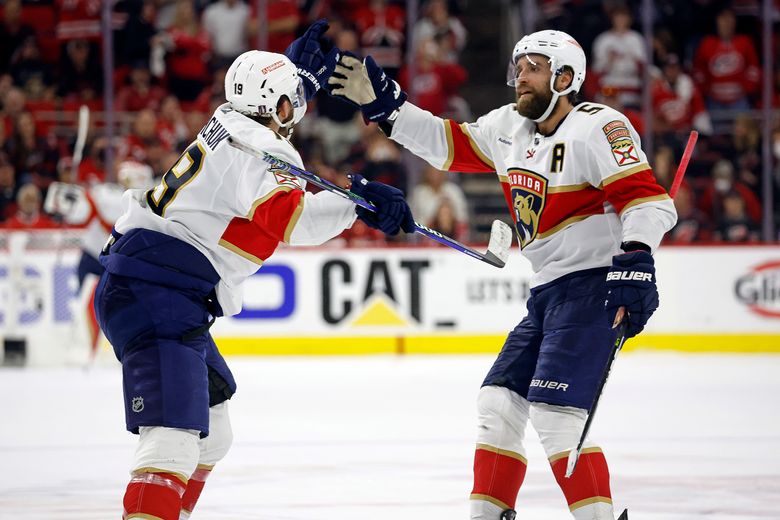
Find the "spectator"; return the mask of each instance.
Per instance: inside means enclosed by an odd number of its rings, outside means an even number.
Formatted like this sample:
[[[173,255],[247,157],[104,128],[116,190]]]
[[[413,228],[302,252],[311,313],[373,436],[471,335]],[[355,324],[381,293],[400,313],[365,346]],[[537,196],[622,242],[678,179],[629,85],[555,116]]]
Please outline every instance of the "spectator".
[[[11,87],[6,92],[2,100],[2,124],[4,128],[6,136],[12,136],[16,125],[16,121],[25,110],[26,100],[26,96],[22,90],[15,87]]]
[[[738,114],[734,119],[731,134],[731,141],[728,151],[725,155],[737,166],[737,178],[755,191],[760,190],[760,180],[756,173],[761,171],[761,133],[759,122],[748,114]]]
[[[58,227],[57,223],[42,212],[41,207],[42,200],[40,190],[33,184],[24,184],[18,190],[16,199],[17,209],[16,213],[5,222],[5,227],[11,229],[39,229],[54,228]]]
[[[61,63],[58,96],[72,100],[87,101],[98,99],[102,91],[103,72],[96,46],[83,39],[75,39],[67,42]]]
[[[719,12],[716,19],[717,35],[708,35],[703,38],[696,52],[694,66],[694,76],[704,94],[709,110],[720,110],[724,109],[743,110],[751,108],[749,96],[758,92],[760,81],[760,72],[757,54],[753,43],[747,35],[735,34],[736,18],[732,10],[727,8]]]
[[[437,42],[441,48],[441,57],[444,62],[457,63],[461,52],[465,46],[467,38],[467,32],[464,26],[456,17],[450,16],[449,10],[446,0],[429,0],[424,6],[424,16],[414,25],[414,47],[418,46],[421,41],[432,40]]]
[[[667,235],[667,242],[677,244],[689,244],[694,242],[705,241],[711,239],[711,230],[706,215],[696,208],[693,202],[693,194],[688,184],[684,182],[680,187],[674,199],[675,208],[677,209],[678,219],[676,225]]]
[[[754,220],[747,214],[745,199],[737,191],[731,191],[723,195],[721,215],[717,224],[716,238],[726,242],[754,242],[759,240],[759,230],[755,220]]]
[[[744,203],[748,217],[754,222],[759,222],[761,218],[761,204],[754,192],[745,184],[735,179],[734,167],[731,161],[723,159],[717,162],[712,169],[712,181],[702,194],[698,207],[714,221],[718,222],[722,216],[720,212],[724,207],[722,200],[728,193],[735,192],[740,195]]]
[[[172,25],[165,34],[155,37],[155,45],[164,45],[169,51],[167,62],[167,70],[170,91],[183,102],[191,102],[195,100],[211,78],[208,68],[211,47],[208,33],[204,31],[198,22],[192,0],[178,0]]]
[[[350,150],[361,137],[362,118],[357,107],[336,97],[328,95],[325,91],[320,91],[317,96],[317,110],[319,116],[316,121],[316,132],[322,143],[324,160],[329,164],[334,165],[338,164],[346,158]],[[353,29],[345,28],[334,35],[334,43],[339,49],[357,54],[359,49],[357,34]]]
[[[160,137],[161,141],[169,144],[166,148],[170,147],[172,150],[183,150],[191,140],[192,135],[188,133],[186,122],[178,100],[173,96],[168,95],[162,102],[157,123],[157,133]]]
[[[156,112],[150,109],[144,109],[137,113],[132,125],[132,132],[128,135],[124,144],[125,148],[119,155],[123,160],[130,160],[141,163],[151,163],[159,159],[162,154],[172,151],[172,147],[173,143],[166,143],[161,140],[158,131],[158,122]]]
[[[354,21],[357,26],[364,55],[371,55],[390,77],[395,78],[402,64],[405,25],[406,17],[404,8],[398,5],[391,4],[386,0],[369,0],[367,5],[359,9],[355,15]]]
[[[116,110],[136,112],[145,109],[158,110],[162,99],[166,96],[166,92],[162,87],[152,84],[151,74],[145,63],[141,62],[136,62],[133,66],[127,79],[127,83],[120,88],[116,96]]]
[[[3,11],[3,21],[0,25],[0,70],[7,71],[10,65],[11,59],[19,47],[30,38],[35,38],[35,33],[33,28],[21,22],[21,0],[6,0]]]
[[[18,48],[11,60],[10,72],[16,85],[24,89],[30,99],[39,99],[52,96],[51,87],[53,80],[51,67],[42,60],[37,41],[34,37],[30,37]]]
[[[15,173],[14,168],[6,153],[0,151],[0,222],[4,222],[8,218],[16,211],[15,200]]]
[[[375,130],[362,139],[366,142],[365,155],[365,163],[360,170],[366,178],[392,185],[405,191],[407,178],[406,171],[401,160],[401,153],[398,145],[383,138],[381,134]]]
[[[50,183],[56,180],[56,166],[59,159],[59,153],[58,144],[53,135],[49,138],[44,138],[36,136],[36,127],[34,118],[30,112],[23,112],[17,119],[14,134],[7,144],[7,148],[15,169],[17,177],[17,184],[33,183],[44,191]]]
[[[92,184],[106,181],[106,154],[108,146],[108,139],[104,136],[98,136],[93,142],[88,144],[84,157],[78,167],[78,174],[77,179],[79,183],[86,184]]]
[[[248,5],[242,0],[219,0],[206,7],[202,17],[203,29],[210,35],[213,53],[212,58],[212,68],[228,67],[237,56],[249,49],[248,43],[250,12]]]
[[[265,20],[267,24],[268,38],[266,51],[272,52],[283,53],[295,38],[296,32],[301,21],[301,16],[298,7],[298,3],[294,0],[267,0],[267,13]],[[256,2],[251,2],[251,19],[249,27],[249,38],[256,38],[259,28],[256,6]]]
[[[127,20],[122,30],[115,32],[117,49],[115,53],[120,64],[129,65],[140,63],[150,64],[151,52],[151,42],[157,31],[155,27],[155,20],[157,12],[155,0],[146,0],[140,1],[132,0],[125,3],[127,11]]]
[[[416,220],[424,225],[431,227],[459,240],[465,240],[468,228],[468,215],[467,204],[464,193],[458,185],[451,181],[447,180],[447,173],[439,170],[432,166],[427,166],[424,172],[423,181],[414,188],[410,196],[409,201],[412,212]],[[447,231],[436,226],[447,227]]]
[[[643,37],[637,32],[631,29],[632,19],[630,10],[624,5],[619,5],[610,11],[611,29],[599,35],[595,40],[593,46],[593,58],[594,62],[592,69],[598,77],[600,87],[609,87],[617,90],[620,101],[624,106],[635,108],[639,106],[641,101],[642,72],[646,62],[646,52]]]
[[[463,67],[456,63],[447,63],[440,60],[440,47],[431,39],[420,43],[416,53],[414,76],[410,82],[408,69],[404,66],[399,74],[399,83],[403,89],[407,91],[417,106],[438,116],[444,116],[453,106],[451,101],[457,94],[460,87],[467,79],[467,73]]]
[[[624,114],[636,131],[640,136],[644,135],[644,120],[641,110],[624,106],[621,101],[618,90],[612,87],[602,87],[595,97],[596,101],[606,105]]]
[[[56,31],[58,39],[65,42],[76,39],[95,42],[100,40],[102,34],[101,29],[102,2],[98,0],[56,0],[57,8],[57,22]]]
[[[211,114],[220,105],[226,102],[225,97],[224,82],[228,67],[222,67],[216,69],[213,74],[211,84],[203,90],[192,107],[198,111]]]
[[[703,97],[691,78],[682,71],[678,57],[674,54],[669,54],[662,67],[660,75],[654,79],[651,90],[653,111],[655,117],[653,130],[657,133],[668,134],[677,137],[687,134],[694,129],[705,135],[711,135],[713,131],[711,119],[704,103]]]

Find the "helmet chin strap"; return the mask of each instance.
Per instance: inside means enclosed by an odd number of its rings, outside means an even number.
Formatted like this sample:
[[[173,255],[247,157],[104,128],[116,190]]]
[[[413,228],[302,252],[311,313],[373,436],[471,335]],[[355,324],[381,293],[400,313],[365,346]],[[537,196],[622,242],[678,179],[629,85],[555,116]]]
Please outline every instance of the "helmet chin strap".
[[[533,120],[534,122],[539,123],[543,122],[549,117],[557,103],[558,99],[562,96],[574,91],[573,85],[571,85],[566,89],[560,92],[555,89],[555,82],[562,70],[560,71],[552,73],[549,86],[552,93],[551,99],[546,109],[540,117]],[[552,59],[550,61],[551,69],[555,70],[555,65]]]

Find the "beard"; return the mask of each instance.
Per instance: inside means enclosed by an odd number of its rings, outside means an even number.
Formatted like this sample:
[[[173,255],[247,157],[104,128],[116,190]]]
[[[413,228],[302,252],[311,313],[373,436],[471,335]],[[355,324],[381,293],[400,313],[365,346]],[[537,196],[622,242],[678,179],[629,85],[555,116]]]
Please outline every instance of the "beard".
[[[546,110],[552,98],[552,92],[548,90],[542,94],[535,92],[533,92],[528,96],[518,98],[516,102],[516,109],[519,114],[527,118],[534,120],[542,116]]]

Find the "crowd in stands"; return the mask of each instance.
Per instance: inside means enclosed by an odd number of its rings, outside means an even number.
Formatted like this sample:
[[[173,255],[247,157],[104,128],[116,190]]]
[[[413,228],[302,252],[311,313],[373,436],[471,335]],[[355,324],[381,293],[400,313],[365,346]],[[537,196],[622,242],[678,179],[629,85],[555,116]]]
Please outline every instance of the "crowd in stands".
[[[339,48],[361,55],[371,54],[402,86],[417,105],[440,116],[465,121],[475,116],[460,91],[470,80],[461,55],[468,50],[467,1],[421,0],[415,23],[409,28],[406,2],[390,0],[268,0],[265,16],[258,17],[257,2],[241,0],[115,0],[111,17],[114,45],[113,103],[119,125],[112,143],[104,137],[104,120],[93,117],[83,161],[74,169],[72,159],[77,108],[86,104],[96,115],[104,111],[100,0],[6,0],[0,6],[0,227],[52,227],[60,225],[39,210],[48,186],[55,181],[89,184],[114,179],[106,169],[106,152],[110,149],[116,163],[127,158],[150,165],[159,176],[168,169],[218,105],[224,102],[223,77],[233,59],[265,38],[265,49],[280,53],[314,20],[326,16],[332,24],[328,34]],[[675,201],[681,220],[666,238],[669,243],[759,241],[762,210],[760,119],[751,111],[761,108],[760,26],[756,1],[725,2],[655,0],[652,63],[646,59],[644,35],[637,31],[638,1],[602,0],[538,0],[540,28],[559,28],[578,38],[590,60],[581,99],[605,103],[625,112],[640,134],[652,128],[655,145],[648,153],[659,181],[669,188],[688,133],[695,128],[701,135],[694,161]],[[320,92],[308,108],[317,116],[306,118],[293,136],[308,168],[344,185],[348,170],[404,188],[418,220],[460,240],[470,240],[468,196],[459,187],[459,175],[449,176],[406,159],[400,148],[364,122],[355,107]],[[385,245],[385,238],[358,223],[342,237],[352,245]],[[643,121],[642,100],[643,74],[649,67],[651,80],[652,121]],[[773,108],[780,108],[780,67],[775,71]],[[780,126],[775,125],[773,161],[780,159]],[[776,64],[780,38],[774,35]],[[494,67],[503,67],[504,60],[497,56]],[[260,20],[266,20],[267,31],[260,31]]]

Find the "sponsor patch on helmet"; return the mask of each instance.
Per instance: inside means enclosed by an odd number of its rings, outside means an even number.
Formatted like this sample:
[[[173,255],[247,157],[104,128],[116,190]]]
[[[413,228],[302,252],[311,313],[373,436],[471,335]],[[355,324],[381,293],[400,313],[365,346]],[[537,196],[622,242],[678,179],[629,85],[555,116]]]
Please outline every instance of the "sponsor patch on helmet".
[[[261,73],[266,74],[283,66],[284,66],[285,62],[284,60],[279,60],[261,69]]]

